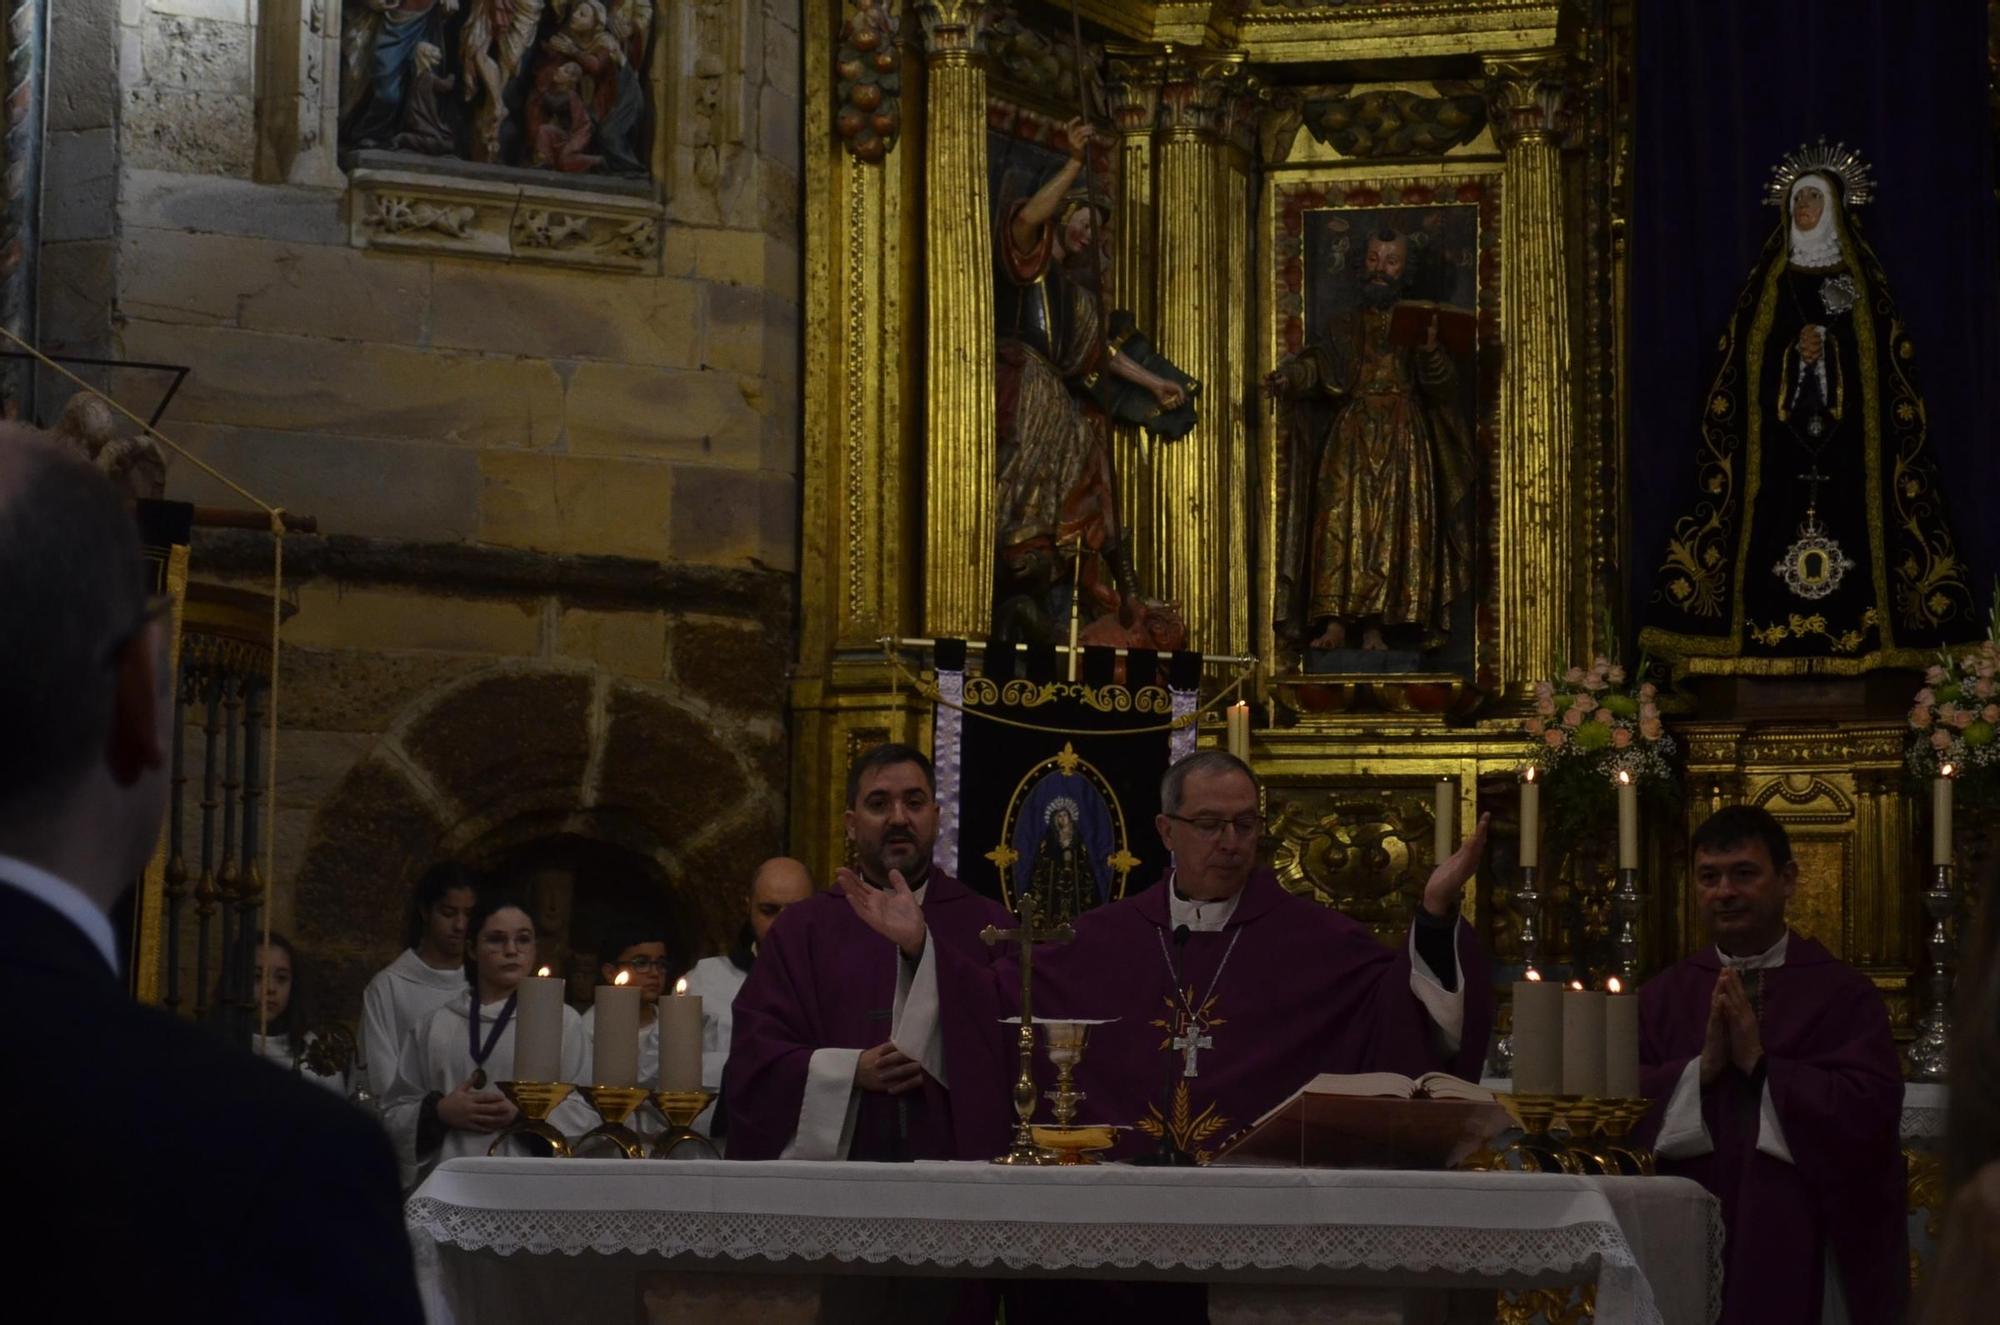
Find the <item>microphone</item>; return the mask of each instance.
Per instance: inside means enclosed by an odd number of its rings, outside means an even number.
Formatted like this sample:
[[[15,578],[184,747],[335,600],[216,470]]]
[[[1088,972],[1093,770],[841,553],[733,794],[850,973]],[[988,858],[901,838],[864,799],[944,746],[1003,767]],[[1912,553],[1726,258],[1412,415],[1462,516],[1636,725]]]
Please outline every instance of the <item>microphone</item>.
[[[1170,1039],[1167,1054],[1167,1074],[1165,1088],[1160,1107],[1161,1131],[1158,1147],[1153,1153],[1137,1157],[1132,1161],[1135,1165],[1177,1167],[1194,1165],[1194,1158],[1174,1143],[1169,1127],[1173,1102],[1175,1077],[1175,1055]],[[1172,934],[1173,956],[1169,963],[1175,987],[1174,1000],[1178,1002],[1182,958],[1192,930],[1185,922],[1174,928]],[[1187,1029],[1188,1034],[1195,1033],[1191,1024]]]

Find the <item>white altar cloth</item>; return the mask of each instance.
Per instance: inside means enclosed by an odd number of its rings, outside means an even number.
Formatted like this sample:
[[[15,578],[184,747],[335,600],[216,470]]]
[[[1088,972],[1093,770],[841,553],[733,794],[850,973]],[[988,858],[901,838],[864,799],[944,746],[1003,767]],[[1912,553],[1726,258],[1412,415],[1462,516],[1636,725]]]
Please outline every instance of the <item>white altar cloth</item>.
[[[1008,1168],[983,1164],[477,1159],[451,1160],[437,1168],[406,1205],[412,1237],[459,1262],[444,1279],[448,1297],[473,1274],[506,1274],[510,1258],[598,1255],[703,1270],[1183,1279],[1223,1283],[1300,1283],[1505,1288],[1594,1282],[1599,1323],[1711,1323],[1719,1314],[1722,1238],[1718,1206],[1696,1183],[1670,1178],[1590,1178],[1529,1174],[1236,1169]]]

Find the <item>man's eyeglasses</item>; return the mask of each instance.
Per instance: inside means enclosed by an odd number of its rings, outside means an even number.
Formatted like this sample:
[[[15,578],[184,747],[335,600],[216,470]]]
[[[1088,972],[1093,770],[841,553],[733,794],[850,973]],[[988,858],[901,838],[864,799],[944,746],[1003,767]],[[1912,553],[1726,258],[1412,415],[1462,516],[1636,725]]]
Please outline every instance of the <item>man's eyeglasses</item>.
[[[1188,817],[1169,813],[1168,818],[1190,826],[1197,835],[1205,840],[1217,840],[1227,828],[1240,837],[1252,837],[1258,834],[1264,821],[1261,815],[1252,813],[1230,818],[1211,816]]]

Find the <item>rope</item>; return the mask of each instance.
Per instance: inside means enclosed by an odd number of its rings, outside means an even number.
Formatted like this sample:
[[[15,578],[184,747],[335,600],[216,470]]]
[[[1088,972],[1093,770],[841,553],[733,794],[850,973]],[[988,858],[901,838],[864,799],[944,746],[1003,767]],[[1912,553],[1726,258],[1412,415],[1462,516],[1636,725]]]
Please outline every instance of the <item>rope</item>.
[[[1196,725],[1204,714],[1231,700],[1254,675],[1256,667],[1254,662],[1240,670],[1230,684],[1205,704],[1168,722],[1107,732],[1080,732],[1073,728],[1038,724],[1001,716],[969,705],[944,699],[938,686],[911,672],[893,650],[885,647],[884,655],[893,672],[908,682],[916,692],[936,704],[979,719],[1018,729],[1058,735],[1134,735],[1166,733]]]

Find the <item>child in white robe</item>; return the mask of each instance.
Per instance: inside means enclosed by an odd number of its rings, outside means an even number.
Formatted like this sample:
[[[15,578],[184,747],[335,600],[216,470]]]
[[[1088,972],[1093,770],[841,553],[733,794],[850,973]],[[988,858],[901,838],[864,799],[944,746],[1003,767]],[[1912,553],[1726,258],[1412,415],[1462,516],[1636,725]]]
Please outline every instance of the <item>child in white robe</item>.
[[[514,1118],[516,1109],[497,1088],[497,1082],[513,1079],[516,1029],[512,1012],[514,991],[537,966],[537,936],[533,920],[523,907],[501,898],[490,898],[474,907],[468,926],[471,936],[464,994],[431,1012],[406,1038],[389,1094],[383,1101],[382,1116],[404,1162],[413,1168],[418,1181],[442,1159],[484,1155]],[[584,1082],[588,1066],[587,1043],[576,1011],[563,1007],[562,1080]],[[596,1125],[596,1116],[580,1096],[572,1093],[551,1115],[549,1122],[573,1141]]]
[[[268,945],[260,944],[255,951],[254,974],[262,1005],[263,1034],[251,1029],[251,1049],[275,1065],[345,1097],[349,1090],[345,1073],[320,1073],[305,1063],[316,1037],[305,1029],[310,1013],[293,945],[287,938],[273,930]]]
[[[388,1096],[403,1044],[413,1029],[437,1007],[465,996],[466,924],[477,898],[474,875],[455,862],[445,861],[428,869],[415,886],[406,923],[406,949],[388,966],[376,973],[364,989],[360,1041],[360,1079],[378,1104]]]
[[[604,937],[598,951],[614,958],[600,964],[601,983],[614,984],[622,971],[641,993],[638,1051],[638,1084],[652,1090],[659,1089],[660,1030],[657,1005],[665,987],[669,958],[661,928],[641,921],[620,921]],[[626,1124],[643,1137],[653,1138],[665,1130],[665,1119],[650,1103],[633,1112]],[[596,1028],[594,1006],[581,1017],[587,1045],[586,1068],[593,1062]]]

